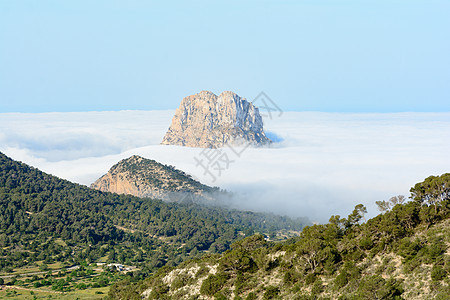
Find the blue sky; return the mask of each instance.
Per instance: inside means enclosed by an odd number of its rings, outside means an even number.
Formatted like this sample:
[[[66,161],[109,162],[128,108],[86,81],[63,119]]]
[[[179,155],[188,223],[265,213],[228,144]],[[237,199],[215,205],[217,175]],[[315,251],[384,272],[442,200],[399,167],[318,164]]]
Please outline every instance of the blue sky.
[[[121,110],[131,109],[148,110],[176,108],[183,97],[204,90],[220,93],[224,90],[231,90],[250,100],[264,90],[283,110],[308,111],[348,112],[450,111],[450,1],[380,0],[353,1],[321,0],[301,1],[99,1],[16,1],[0,0],[0,112],[27,112]]]

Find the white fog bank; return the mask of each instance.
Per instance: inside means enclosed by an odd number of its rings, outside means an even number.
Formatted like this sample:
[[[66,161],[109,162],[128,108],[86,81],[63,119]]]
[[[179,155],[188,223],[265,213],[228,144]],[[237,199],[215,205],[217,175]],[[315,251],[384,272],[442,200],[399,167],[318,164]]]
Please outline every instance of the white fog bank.
[[[54,113],[30,114],[16,113],[0,114],[0,151],[13,158],[24,162],[59,177],[83,184],[89,185],[120,160],[136,154],[167,164],[173,165],[205,183],[227,189],[239,195],[237,206],[248,210],[267,211],[294,216],[308,216],[313,220],[326,222],[331,214],[348,215],[356,204],[363,203],[368,207],[370,216],[377,214],[374,204],[376,200],[384,200],[399,194],[409,195],[409,187],[429,176],[450,172],[450,113],[408,113],[374,114],[301,112],[285,112],[281,117],[264,118],[267,135],[277,141],[269,148],[248,148],[238,157],[228,148],[221,149],[233,161],[219,175],[217,171],[211,170],[216,180],[196,164],[195,158],[202,158],[201,149],[159,145],[171,121],[174,111],[122,111],[116,112]]]

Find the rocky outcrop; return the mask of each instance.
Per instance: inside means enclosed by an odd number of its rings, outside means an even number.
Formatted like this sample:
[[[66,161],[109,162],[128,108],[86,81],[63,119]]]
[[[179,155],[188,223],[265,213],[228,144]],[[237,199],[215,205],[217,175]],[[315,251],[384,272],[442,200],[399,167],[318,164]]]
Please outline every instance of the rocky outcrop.
[[[207,91],[202,91],[200,93],[186,97],[182,101],[173,118],[171,125],[163,139],[162,144],[171,145],[178,145],[191,147],[214,148],[221,147],[228,143],[233,145],[237,145],[245,143],[250,143],[254,145],[263,145],[272,142],[266,136],[263,129],[263,122],[258,110],[254,105],[230,91],[226,91],[217,96],[211,92]]]
[[[212,200],[212,196],[218,189],[201,184],[182,171],[178,170],[171,166],[164,165],[152,160],[135,155],[121,161],[115,165],[104,175],[92,184],[91,188],[106,192],[111,192],[121,194],[128,194],[140,197],[146,197],[178,202],[182,201],[187,202],[199,202]]]

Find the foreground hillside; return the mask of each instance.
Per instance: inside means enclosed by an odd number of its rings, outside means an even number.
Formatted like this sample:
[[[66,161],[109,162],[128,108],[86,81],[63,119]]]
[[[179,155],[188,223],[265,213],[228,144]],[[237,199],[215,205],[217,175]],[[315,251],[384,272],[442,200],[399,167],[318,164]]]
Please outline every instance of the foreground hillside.
[[[276,244],[266,241],[262,235],[255,235],[234,243],[231,249],[222,254],[210,255],[199,260],[188,261],[175,268],[162,268],[153,276],[137,284],[124,281],[114,285],[109,292],[112,299],[338,299],[449,299],[450,293],[450,218],[450,174],[445,174],[440,177],[431,177],[411,189],[413,201],[403,204],[391,205],[402,201],[378,203],[384,213],[361,224],[366,208],[359,204],[347,218],[332,216],[328,224],[305,227],[300,237]]]
[[[130,277],[134,280],[145,277],[159,268],[166,265],[174,266],[189,258],[199,257],[206,253],[222,252],[228,249],[231,243],[255,232],[273,235],[280,230],[300,231],[303,226],[301,221],[273,215],[215,208],[191,204],[168,203],[158,200],[148,199],[102,192],[55,177],[13,160],[0,152],[0,284],[31,286],[48,286],[55,290],[64,291],[95,286],[107,286],[119,277],[104,278],[91,275],[98,263],[118,263],[133,267],[134,272],[122,277]],[[40,274],[19,279],[16,275],[33,272]],[[72,274],[69,268],[81,268],[84,272]],[[76,282],[86,278],[90,280],[80,286]],[[51,271],[60,271],[57,276]]]

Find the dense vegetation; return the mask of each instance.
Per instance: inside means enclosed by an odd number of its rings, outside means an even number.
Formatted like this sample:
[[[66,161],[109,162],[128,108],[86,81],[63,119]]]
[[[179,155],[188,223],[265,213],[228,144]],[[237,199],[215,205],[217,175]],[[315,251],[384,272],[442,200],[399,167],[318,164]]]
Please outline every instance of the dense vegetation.
[[[328,224],[305,227],[300,236],[281,243],[267,242],[262,235],[255,235],[233,243],[231,249],[221,254],[213,254],[198,260],[187,261],[176,268],[164,267],[148,279],[135,284],[123,280],[112,287],[109,296],[114,299],[140,299],[144,297],[152,299],[195,299],[199,298],[230,299],[435,299],[448,299],[450,292],[450,218],[450,174],[432,176],[411,188],[411,201],[406,202],[404,197],[394,197],[388,202],[378,204],[383,213],[363,223],[366,208],[359,204],[348,217],[332,216]]]
[[[131,273],[132,281],[147,276],[158,268],[166,265],[174,266],[189,258],[199,257],[207,252],[214,253],[227,250],[232,242],[257,232],[273,235],[281,229],[302,230],[302,221],[274,215],[239,211],[191,204],[179,204],[101,192],[44,173],[36,169],[12,160],[0,153],[0,273],[7,274],[18,268],[44,268],[48,265],[57,264],[65,268],[76,265],[88,265],[95,262],[116,263],[137,266],[140,271]]]

